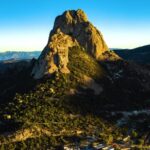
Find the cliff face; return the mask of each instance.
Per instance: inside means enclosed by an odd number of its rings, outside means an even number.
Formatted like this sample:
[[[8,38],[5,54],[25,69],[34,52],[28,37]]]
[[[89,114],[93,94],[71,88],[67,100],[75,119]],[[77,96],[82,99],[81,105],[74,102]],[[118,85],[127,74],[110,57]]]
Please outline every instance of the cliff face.
[[[59,29],[64,33],[71,36],[72,37],[77,40],[81,47],[82,46],[88,52],[96,58],[98,59],[102,52],[103,52],[109,49],[108,48],[104,41],[102,36],[100,32],[89,22],[85,13],[81,10],[76,10],[78,11],[66,11],[62,16],[58,16],[55,21],[54,28],[51,34],[55,34],[57,30],[58,29]]]
[[[101,33],[89,22],[85,13],[81,10],[72,10],[70,11],[66,11],[61,15],[56,18],[54,25],[54,27],[50,34],[49,38],[48,43],[42,53],[34,67],[32,73],[32,74],[36,80],[37,79],[41,78],[45,75],[50,75],[55,72],[59,70],[63,73],[68,73],[70,72],[68,68],[67,69],[68,57],[68,52],[72,47],[76,46],[80,46],[97,60],[115,60],[120,58],[114,53],[109,50],[105,42]]]

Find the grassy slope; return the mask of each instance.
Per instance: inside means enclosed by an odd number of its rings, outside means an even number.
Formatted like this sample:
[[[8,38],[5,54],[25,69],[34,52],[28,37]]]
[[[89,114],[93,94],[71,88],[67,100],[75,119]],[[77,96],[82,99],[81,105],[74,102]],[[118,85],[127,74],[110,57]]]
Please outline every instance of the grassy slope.
[[[41,147],[44,149],[61,145],[81,136],[90,135],[95,135],[99,137],[99,139],[108,142],[112,142],[112,141],[122,137],[119,129],[100,118],[100,116],[94,115],[94,105],[96,105],[92,99],[86,95],[84,96],[69,96],[65,94],[72,88],[75,89],[81,84],[82,76],[84,74],[91,77],[100,82],[105,73],[103,69],[94,59],[81,49],[78,47],[74,47],[76,48],[71,49],[69,55],[69,68],[71,72],[69,75],[63,75],[59,73],[48,79],[44,79],[36,86],[34,90],[25,94],[17,94],[12,102],[11,102],[1,109],[0,114],[2,122],[1,123],[1,129],[8,131],[17,130],[17,131],[10,135],[10,137],[1,136],[1,148],[10,149],[19,147],[31,149],[37,149]],[[73,105],[72,100],[76,102],[74,106]],[[86,103],[86,99],[89,104],[88,106]],[[27,134],[23,133],[27,130]],[[82,109],[85,111],[82,114]],[[81,135],[78,134],[80,131]],[[95,107],[98,109],[98,106]],[[22,136],[20,135],[25,134]]]

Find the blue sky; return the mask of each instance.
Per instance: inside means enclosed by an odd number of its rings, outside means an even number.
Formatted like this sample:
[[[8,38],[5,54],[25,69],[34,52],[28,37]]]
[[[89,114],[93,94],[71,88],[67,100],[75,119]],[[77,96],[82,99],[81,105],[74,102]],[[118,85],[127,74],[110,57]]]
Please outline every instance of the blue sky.
[[[0,0],[0,51],[15,50],[42,50],[47,42],[50,30],[52,29],[55,17],[60,14],[64,11],[70,9],[77,9],[79,8],[84,10],[88,16],[89,20],[101,31],[108,46],[112,48],[131,48],[140,46],[150,44],[150,0]]]

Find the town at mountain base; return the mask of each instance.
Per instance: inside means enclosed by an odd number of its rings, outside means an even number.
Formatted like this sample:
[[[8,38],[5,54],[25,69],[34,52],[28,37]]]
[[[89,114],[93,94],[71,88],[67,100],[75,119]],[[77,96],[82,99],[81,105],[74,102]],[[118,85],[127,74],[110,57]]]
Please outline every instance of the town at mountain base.
[[[48,43],[38,59],[32,59],[31,61],[23,62],[26,61],[5,62],[2,64],[4,69],[0,73],[0,149],[41,149],[45,150],[50,149],[92,149],[90,150],[101,149],[109,150],[116,149],[149,149],[150,141],[150,119],[149,121],[150,113],[150,69],[144,66],[131,62],[125,61],[113,52],[109,50],[103,39],[102,35],[88,20],[85,14],[82,10],[71,10],[64,13],[56,18],[53,30],[51,31]]]

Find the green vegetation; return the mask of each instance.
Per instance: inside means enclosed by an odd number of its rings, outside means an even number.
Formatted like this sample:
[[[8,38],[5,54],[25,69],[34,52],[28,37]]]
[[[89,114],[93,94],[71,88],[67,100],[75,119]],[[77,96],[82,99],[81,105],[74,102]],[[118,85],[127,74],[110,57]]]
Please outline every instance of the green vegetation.
[[[68,75],[65,75],[58,72],[50,78],[46,78],[42,80],[39,84],[36,84],[34,90],[28,92],[23,94],[16,94],[15,98],[10,102],[4,106],[1,107],[0,112],[0,127],[3,131],[7,132],[11,131],[10,136],[5,136],[1,133],[0,142],[0,149],[19,149],[17,148],[26,149],[46,149],[59,149],[63,145],[82,137],[89,136],[96,136],[102,141],[109,144],[124,138],[122,130],[113,125],[101,118],[101,115],[98,113],[100,108],[100,99],[97,100],[96,101],[92,94],[91,96],[88,95],[89,91],[86,91],[87,95],[70,95],[69,93],[70,89],[80,89],[82,81],[82,76],[84,74],[93,78],[100,83],[104,73],[103,68],[91,57],[87,53],[81,49],[76,47],[70,50],[69,57],[70,59],[69,68],[72,72]],[[132,133],[136,136],[136,133]]]
[[[81,78],[83,74],[84,74],[93,78],[94,79],[98,79],[104,77],[105,73],[104,69],[102,68],[94,58],[86,53],[82,48],[78,47],[73,47],[69,52],[69,69],[71,70],[72,74],[80,76],[81,74],[80,78]]]

